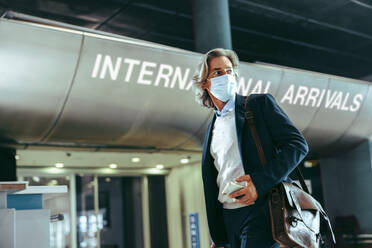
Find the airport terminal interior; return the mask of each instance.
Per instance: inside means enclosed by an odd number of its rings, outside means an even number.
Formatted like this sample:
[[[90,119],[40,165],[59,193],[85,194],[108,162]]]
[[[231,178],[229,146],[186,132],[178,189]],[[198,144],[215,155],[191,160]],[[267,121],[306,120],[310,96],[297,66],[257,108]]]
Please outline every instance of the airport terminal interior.
[[[195,100],[194,74],[205,53],[214,48],[233,49],[240,59],[236,87],[238,95],[271,94],[306,140],[309,151],[298,163],[310,193],[323,207],[329,217],[336,240],[334,245],[326,222],[320,223],[322,247],[343,248],[367,248],[372,246],[372,0],[316,0],[310,1],[234,0],[0,0],[0,248],[209,248],[213,242],[209,231],[201,166],[206,161],[203,151],[209,124],[216,118],[217,112],[202,106]],[[289,176],[299,185],[297,174],[293,171]],[[279,144],[274,148],[278,155],[283,152]],[[249,142],[254,147],[253,135],[251,140],[237,142]],[[257,126],[258,133],[263,132],[263,127]]]

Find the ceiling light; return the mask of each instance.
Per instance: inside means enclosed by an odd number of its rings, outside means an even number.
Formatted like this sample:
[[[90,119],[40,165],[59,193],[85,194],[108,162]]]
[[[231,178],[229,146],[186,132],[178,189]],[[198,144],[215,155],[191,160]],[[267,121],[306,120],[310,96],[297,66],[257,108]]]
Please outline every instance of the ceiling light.
[[[318,162],[317,160],[309,160],[304,162],[304,166],[305,168],[309,168],[317,166]]]
[[[57,163],[54,165],[58,168],[63,168],[64,166],[64,164],[62,163]]]
[[[134,163],[136,163],[140,162],[140,158],[136,157],[134,157],[130,160]]]
[[[311,167],[312,167],[312,163],[308,161],[305,161],[304,163],[304,167],[308,168]]]
[[[50,186],[58,185],[58,181],[54,179],[50,181],[46,184]]]
[[[159,169],[163,169],[165,167],[163,166],[165,165],[160,164],[156,165],[156,168]]]
[[[100,171],[104,174],[115,174],[116,173],[115,170],[114,170],[110,168],[102,168]]]
[[[34,180],[32,181],[39,182],[40,182],[40,178],[36,176],[35,176],[31,178]]]
[[[105,182],[109,183],[110,181],[111,183],[111,178],[107,177],[105,178]]]
[[[185,164],[189,163],[189,159],[185,158],[183,159],[181,159],[180,162],[181,164]]]
[[[64,170],[58,169],[60,168],[50,167],[52,168],[48,168],[47,171],[49,173],[54,174],[58,174],[62,172]]]
[[[159,174],[160,172],[160,170],[156,168],[153,168],[149,169],[149,172],[152,174]]]
[[[116,164],[111,164],[108,166],[112,169],[115,169],[119,166]]]
[[[20,159],[20,155],[16,154],[18,155],[15,155],[15,159],[18,160]]]

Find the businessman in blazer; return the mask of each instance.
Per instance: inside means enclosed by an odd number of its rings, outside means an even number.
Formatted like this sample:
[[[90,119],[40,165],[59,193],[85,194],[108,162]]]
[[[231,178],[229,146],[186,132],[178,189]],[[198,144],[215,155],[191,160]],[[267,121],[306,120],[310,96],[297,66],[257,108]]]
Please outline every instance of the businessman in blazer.
[[[222,247],[243,248],[276,248],[280,245],[272,239],[268,205],[268,194],[272,187],[283,181],[291,181],[288,175],[304,158],[308,152],[308,146],[304,137],[277,103],[274,97],[270,94],[251,94],[248,103],[254,115],[254,120],[267,162],[265,166],[261,164],[258,152],[245,117],[245,101],[246,97],[236,94],[239,62],[237,55],[231,50],[217,48],[205,53],[193,77],[196,100],[203,106],[214,109],[215,114],[209,125],[204,142],[202,161],[202,174],[209,230],[212,238],[212,248]],[[242,188],[231,193],[228,186],[231,181],[240,184]],[[223,192],[227,189],[227,193]]]

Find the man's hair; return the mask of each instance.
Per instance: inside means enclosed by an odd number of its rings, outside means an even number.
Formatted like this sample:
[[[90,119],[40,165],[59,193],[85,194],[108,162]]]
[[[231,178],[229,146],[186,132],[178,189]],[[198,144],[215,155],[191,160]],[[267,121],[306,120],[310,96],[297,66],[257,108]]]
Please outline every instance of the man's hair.
[[[224,56],[228,58],[232,64],[235,77],[238,79],[238,72],[239,60],[237,55],[234,51],[227,49],[220,48],[216,48],[209,51],[202,56],[202,59],[195,72],[192,79],[193,83],[193,89],[195,93],[195,99],[199,104],[208,108],[212,108],[214,106],[212,101],[207,91],[202,89],[202,85],[207,82],[207,79],[209,71],[209,63],[213,58],[217,57]]]

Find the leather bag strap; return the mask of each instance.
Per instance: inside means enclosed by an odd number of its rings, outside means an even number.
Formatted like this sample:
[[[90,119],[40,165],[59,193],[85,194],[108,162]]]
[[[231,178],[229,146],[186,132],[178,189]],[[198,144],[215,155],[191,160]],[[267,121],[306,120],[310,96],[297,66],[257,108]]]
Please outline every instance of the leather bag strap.
[[[250,129],[258,151],[261,163],[264,166],[267,162],[264,154],[260,139],[254,123],[254,118],[253,113],[250,108],[248,104],[248,100],[250,96],[249,94],[246,98],[245,105],[245,118],[248,122]],[[302,188],[306,193],[310,194],[308,188],[306,184],[303,176],[301,172],[297,166],[295,170],[297,177],[300,182]]]

